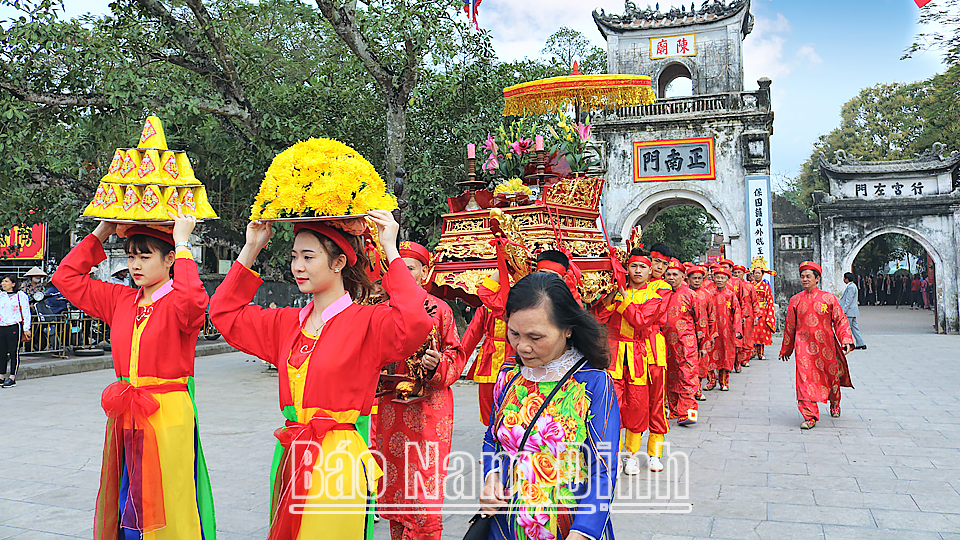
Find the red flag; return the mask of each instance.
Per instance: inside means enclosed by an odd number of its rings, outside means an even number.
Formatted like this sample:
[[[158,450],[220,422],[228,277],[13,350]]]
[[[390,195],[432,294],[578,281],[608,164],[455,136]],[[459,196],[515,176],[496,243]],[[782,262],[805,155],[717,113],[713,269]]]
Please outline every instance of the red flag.
[[[932,0],[914,0],[918,7],[918,8],[922,8],[930,2]]]

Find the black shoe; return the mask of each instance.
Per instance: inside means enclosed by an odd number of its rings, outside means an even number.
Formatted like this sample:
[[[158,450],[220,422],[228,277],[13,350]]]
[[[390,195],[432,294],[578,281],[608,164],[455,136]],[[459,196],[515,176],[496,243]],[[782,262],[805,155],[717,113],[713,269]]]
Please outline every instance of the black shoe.
[[[1,385],[0,383],[0,388],[6,388],[15,387],[16,385],[16,380],[11,378],[7,378]]]
[[[863,350],[867,349],[867,346],[865,345],[861,346],[855,348],[857,349],[863,349]]]

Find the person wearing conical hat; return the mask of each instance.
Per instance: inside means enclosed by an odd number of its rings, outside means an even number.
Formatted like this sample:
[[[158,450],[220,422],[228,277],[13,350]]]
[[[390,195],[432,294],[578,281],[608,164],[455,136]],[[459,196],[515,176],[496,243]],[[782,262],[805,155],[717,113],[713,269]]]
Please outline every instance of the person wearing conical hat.
[[[373,514],[369,508],[381,471],[362,435],[372,411],[381,368],[396,362],[403,362],[418,350],[434,327],[434,319],[423,309],[427,294],[414,279],[399,254],[397,244],[398,224],[388,210],[371,210],[366,214],[376,225],[389,266],[382,283],[391,300],[375,305],[360,305],[371,290],[362,238],[320,220],[296,223],[291,254],[291,270],[300,291],[314,297],[306,307],[265,309],[250,303],[263,281],[251,268],[273,234],[271,223],[257,220],[248,223],[245,244],[230,271],[211,299],[209,317],[228,343],[279,368],[279,403],[287,424],[274,433],[278,440],[271,476],[270,540],[288,540],[330,537],[360,540],[372,526]],[[327,458],[334,451],[351,465],[345,466]],[[381,411],[381,423],[406,421],[402,418],[386,418]],[[297,506],[309,504],[310,513],[295,512]],[[306,482],[322,474],[323,481]]]
[[[766,360],[765,353],[765,345],[772,345],[772,337],[777,325],[773,293],[769,282],[763,278],[765,274],[775,275],[775,272],[766,269],[762,261],[755,261],[751,271],[754,278],[753,283],[756,294],[755,312],[757,323],[754,329],[755,353],[759,360]]]
[[[460,342],[452,310],[447,303],[428,293],[423,306],[432,317],[433,327],[427,339],[428,344],[421,357],[397,363],[396,374],[408,374],[417,363],[426,375],[422,400],[409,403],[395,403],[393,393],[381,397],[377,409],[377,447],[387,465],[378,490],[378,501],[388,504],[379,510],[379,515],[390,521],[391,537],[396,538],[440,539],[442,531],[442,516],[439,511],[443,505],[446,467],[432,467],[437,463],[446,463],[451,449],[454,399],[450,386],[460,378],[467,359],[459,350]],[[417,283],[422,285],[427,281],[430,271],[430,252],[417,242],[403,241],[399,245],[400,257]],[[425,486],[437,486],[437,489],[418,490],[412,494],[407,487],[421,480]],[[390,508],[392,503],[403,503],[406,507],[402,509]],[[387,418],[398,419],[388,425],[381,421]],[[422,456],[422,459],[409,460],[410,455]]]
[[[34,266],[29,269],[23,276],[23,280],[19,289],[24,292],[30,301],[34,301],[34,294],[38,292],[43,292],[45,288],[45,281],[48,276],[47,273],[38,267]]]
[[[217,537],[210,482],[200,441],[193,386],[196,341],[204,322],[208,298],[190,251],[189,238],[197,222],[181,213],[175,217],[172,233],[140,225],[118,229],[118,224],[104,221],[65,257],[53,277],[53,283],[73,305],[110,325],[116,381],[105,389],[100,402],[107,416],[106,435],[93,535],[94,540],[116,540],[133,537],[156,540],[208,540]],[[128,268],[138,289],[92,279],[88,271],[106,258],[102,243],[115,233],[126,237],[124,248],[128,256]]]
[[[849,373],[846,357],[854,348],[854,341],[848,321],[837,298],[831,293],[820,290],[818,286],[822,273],[821,266],[809,260],[799,266],[802,291],[791,298],[788,305],[780,358],[785,362],[796,352],[796,384],[798,407],[803,418],[800,429],[812,429],[819,420],[818,403],[829,402],[831,417],[840,417],[841,387],[853,388]]]

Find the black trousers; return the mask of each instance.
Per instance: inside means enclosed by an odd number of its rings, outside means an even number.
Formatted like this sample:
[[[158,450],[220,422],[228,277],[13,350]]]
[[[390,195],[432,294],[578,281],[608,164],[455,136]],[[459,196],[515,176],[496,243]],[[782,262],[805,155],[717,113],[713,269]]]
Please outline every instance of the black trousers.
[[[2,365],[2,369],[0,369],[0,376],[7,372],[7,365],[9,361],[9,372],[12,376],[16,376],[19,363],[19,356],[18,358],[21,334],[21,324],[18,323],[6,326],[0,326],[0,365]]]

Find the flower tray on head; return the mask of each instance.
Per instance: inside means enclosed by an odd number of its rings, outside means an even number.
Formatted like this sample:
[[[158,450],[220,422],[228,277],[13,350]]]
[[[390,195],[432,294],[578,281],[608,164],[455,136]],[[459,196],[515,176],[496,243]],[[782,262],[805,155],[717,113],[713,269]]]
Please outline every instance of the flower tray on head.
[[[107,173],[98,186],[93,199],[81,215],[86,218],[123,223],[173,223],[170,215],[177,215],[180,211],[201,221],[219,218],[208,200],[205,187],[195,176],[186,152],[167,149],[163,129],[159,118],[152,116],[145,121],[138,148],[117,148]]]
[[[386,185],[373,166],[357,152],[343,143],[330,139],[311,139],[294,144],[276,156],[267,171],[251,210],[251,220],[265,220],[303,218],[308,220],[331,219],[360,215],[375,209],[392,210],[397,208],[396,198],[386,191]]]

